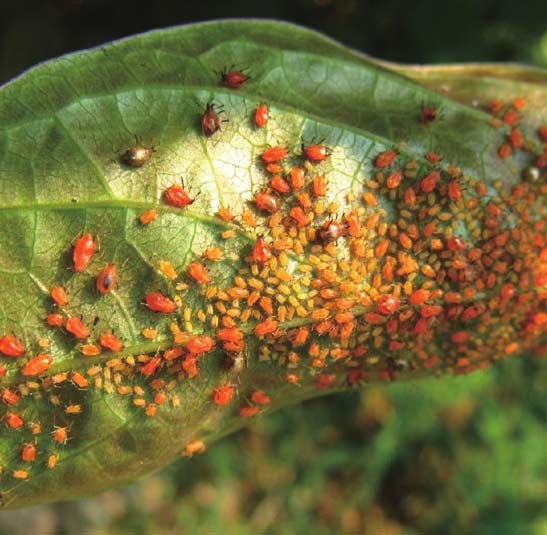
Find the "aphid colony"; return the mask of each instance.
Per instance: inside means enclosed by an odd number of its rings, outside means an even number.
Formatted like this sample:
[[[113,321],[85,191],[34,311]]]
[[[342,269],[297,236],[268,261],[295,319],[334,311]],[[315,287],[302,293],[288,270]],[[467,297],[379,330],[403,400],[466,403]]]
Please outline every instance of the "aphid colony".
[[[330,158],[336,148],[312,141],[296,149],[280,144],[264,147],[259,158],[264,173],[245,210],[233,214],[227,206],[218,211],[218,245],[204,250],[179,272],[165,259],[158,264],[161,274],[175,282],[175,293],[143,288],[141,306],[149,313],[151,325],[159,317],[171,317],[168,333],[149,327],[142,331],[143,340],[157,340],[157,352],[138,355],[112,332],[97,332],[77,315],[64,313],[71,296],[60,283],[50,289],[51,308],[43,327],[57,330],[71,339],[82,356],[76,369],[61,372],[46,349],[30,353],[17,333],[5,333],[0,339],[0,353],[6,362],[21,362],[2,382],[4,433],[20,433],[21,445],[10,464],[11,478],[27,479],[35,463],[52,470],[62,459],[62,450],[71,439],[71,421],[86,409],[76,402],[62,402],[54,388],[99,389],[110,395],[125,396],[149,418],[164,406],[181,404],[173,389],[181,381],[198,381],[202,359],[217,359],[219,368],[227,367],[226,379],[209,391],[210,403],[245,419],[259,413],[275,399],[273,378],[271,394],[257,388],[241,392],[235,379],[244,368],[246,356],[282,370],[282,380],[293,386],[322,389],[370,380],[393,381],[398,375],[469,373],[509,354],[536,349],[547,322],[547,233],[544,207],[547,125],[536,133],[542,145],[522,141],[524,130],[517,129],[523,104],[519,99],[510,105],[490,103],[490,111],[502,118],[496,126],[506,129],[506,139],[498,151],[502,159],[519,150],[531,152],[534,160],[509,192],[494,184],[496,195],[487,192],[485,184],[442,162],[442,157],[431,152],[415,160],[395,147],[383,147],[370,158],[371,172],[359,194],[351,193],[344,211],[333,200],[337,185],[329,181]],[[114,264],[96,256],[98,237],[86,232],[75,240],[70,263],[75,276],[93,267],[98,300],[126,283]],[[140,226],[154,225],[164,210],[192,210],[194,200],[183,182],[166,187],[159,204],[138,215]],[[49,429],[26,415],[24,399],[41,389],[64,412],[64,422]],[[229,282],[217,287],[211,266],[228,256],[227,242],[237,236],[254,236],[236,260],[236,271]],[[220,107],[209,102],[201,119],[201,134],[209,138],[221,130]],[[122,160],[131,167],[142,168],[153,156],[153,150],[135,145],[123,153]],[[222,85],[235,90],[250,80],[243,72],[228,70],[221,74]],[[249,119],[257,130],[266,127],[270,119],[267,103],[260,102]],[[434,108],[423,108],[419,121],[427,129],[439,116]],[[198,311],[184,305],[189,291],[202,297],[206,305]],[[198,438],[185,445],[183,455],[193,455],[206,447]],[[518,225],[508,224],[512,216]]]

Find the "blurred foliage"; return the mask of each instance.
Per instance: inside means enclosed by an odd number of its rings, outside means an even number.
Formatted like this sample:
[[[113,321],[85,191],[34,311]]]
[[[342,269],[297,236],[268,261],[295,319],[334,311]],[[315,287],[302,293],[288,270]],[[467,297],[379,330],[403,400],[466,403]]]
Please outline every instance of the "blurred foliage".
[[[366,388],[359,392],[320,398],[256,421],[250,429],[226,438],[201,456],[181,461],[131,487],[86,500],[1,514],[0,534],[112,534],[255,535],[259,534],[370,535],[484,535],[547,535],[547,363],[532,358],[504,362],[487,372],[464,377]],[[547,67],[547,4],[539,2],[521,3],[507,0],[461,1],[446,5],[430,0],[413,4],[396,0],[296,0],[286,1],[219,0],[190,3],[166,0],[138,8],[137,2],[98,0],[3,1],[0,6],[0,83],[40,60],[152,28],[220,17],[273,17],[305,24],[375,56],[394,61],[426,63],[462,61],[520,61]]]

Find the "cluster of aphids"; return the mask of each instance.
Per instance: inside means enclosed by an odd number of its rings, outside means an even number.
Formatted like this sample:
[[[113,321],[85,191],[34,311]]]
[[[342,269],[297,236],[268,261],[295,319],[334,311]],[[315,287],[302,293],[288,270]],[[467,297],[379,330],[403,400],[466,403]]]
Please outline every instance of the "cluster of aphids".
[[[205,250],[179,274],[168,260],[159,262],[160,273],[177,283],[176,292],[195,291],[204,298],[204,309],[186,307],[180,293],[145,292],[141,301],[150,313],[172,317],[168,342],[153,327],[142,330],[144,339],[159,339],[157,353],[137,355],[110,331],[91,341],[89,327],[78,317],[63,314],[70,297],[61,285],[50,289],[53,308],[45,323],[73,337],[82,355],[97,359],[86,370],[52,373],[53,358],[45,352],[29,358],[19,370],[18,386],[4,386],[0,398],[6,407],[3,419],[7,431],[26,431],[11,477],[25,480],[34,461],[42,426],[18,410],[21,397],[30,395],[41,384],[44,390],[70,381],[76,389],[99,388],[110,394],[125,395],[150,418],[165,402],[180,403],[172,391],[178,381],[198,378],[200,360],[216,351],[233,376],[243,368],[246,352],[256,355],[257,361],[281,365],[288,384],[325,388],[371,380],[393,380],[398,373],[466,373],[486,366],[505,355],[537,348],[547,321],[547,234],[545,212],[547,153],[547,126],[539,128],[535,142],[527,140],[519,126],[524,99],[507,104],[490,103],[494,126],[506,128],[498,156],[506,158],[516,151],[527,151],[534,159],[508,192],[498,183],[487,184],[466,175],[432,151],[414,160],[397,147],[383,147],[372,156],[370,177],[345,199],[348,208],[342,211],[329,193],[337,187],[326,178],[324,164],[336,149],[321,143],[303,143],[297,151],[283,145],[264,147],[259,157],[263,172],[261,183],[246,208],[238,215],[223,206],[219,211],[219,245]],[[255,237],[237,259],[240,266],[228,285],[216,286],[210,267],[228,254],[225,244],[237,235]],[[87,233],[78,238],[72,250],[72,270],[85,272],[95,253],[97,237]],[[162,192],[162,204],[170,210],[191,210],[194,200],[183,184],[173,184]],[[270,404],[270,396],[258,388],[243,396],[237,411],[241,417],[254,416]],[[201,118],[201,135],[212,136],[221,131],[223,109],[209,102]],[[115,264],[108,263],[95,279],[100,296],[115,291],[118,281]],[[154,150],[136,144],[122,155],[124,164],[142,168],[154,155]],[[232,404],[238,386],[228,381],[218,384],[210,393],[212,403],[222,407]],[[0,353],[7,358],[22,358],[27,352],[17,337],[8,333],[0,339]],[[250,79],[245,73],[229,69],[220,79],[226,87],[237,89]],[[250,117],[256,128],[265,128],[270,120],[267,103],[259,103]],[[70,425],[54,427],[49,441],[60,447],[70,439]],[[140,226],[153,225],[163,210],[161,203],[138,215]],[[425,129],[439,119],[435,108],[422,108],[419,120]],[[58,454],[47,443],[41,447],[47,467],[54,468]],[[198,438],[185,446],[185,456],[203,450],[203,444]],[[67,418],[82,413],[80,405],[63,406]],[[120,355],[103,362],[102,354]],[[147,380],[141,384],[132,380],[139,376]],[[49,399],[60,405],[54,394]]]

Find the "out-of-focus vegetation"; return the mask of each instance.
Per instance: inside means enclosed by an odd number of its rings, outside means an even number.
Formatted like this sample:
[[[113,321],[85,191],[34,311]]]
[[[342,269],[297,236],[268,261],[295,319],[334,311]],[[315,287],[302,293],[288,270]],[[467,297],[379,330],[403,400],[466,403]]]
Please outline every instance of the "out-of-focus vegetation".
[[[204,454],[181,462],[132,486],[92,499],[5,513],[0,516],[0,534],[143,534],[168,533],[189,535],[330,534],[394,535],[547,534],[547,363],[536,357],[502,362],[495,368],[472,376],[366,388],[358,392],[321,398],[256,421],[250,429],[225,439]],[[520,61],[547,67],[547,6],[537,2],[535,7],[512,1],[457,2],[447,6],[431,0],[414,4],[400,1],[317,0],[267,1],[235,0],[194,3],[166,0],[142,8],[125,1],[91,0],[5,1],[0,4],[0,81],[5,81],[39,60],[151,28],[225,16],[275,17],[311,26],[357,48],[384,59],[403,62]]]

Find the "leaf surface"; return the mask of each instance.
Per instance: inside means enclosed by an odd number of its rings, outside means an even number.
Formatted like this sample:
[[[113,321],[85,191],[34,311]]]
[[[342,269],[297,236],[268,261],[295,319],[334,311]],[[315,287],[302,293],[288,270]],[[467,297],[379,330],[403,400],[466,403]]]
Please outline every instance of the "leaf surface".
[[[27,350],[23,358],[2,357],[4,421],[0,430],[1,489],[4,506],[13,507],[95,493],[161,467],[182,453],[188,456],[247,422],[248,416],[361,382],[473,371],[509,353],[522,353],[538,346],[542,340],[545,276],[540,258],[544,245],[544,142],[535,131],[547,122],[545,72],[509,66],[406,67],[383,63],[349,50],[313,32],[289,24],[266,21],[220,21],[148,33],[41,64],[0,89],[0,334],[16,336]],[[98,247],[85,271],[74,272],[71,247],[88,232]],[[80,318],[90,331],[86,340],[73,338],[65,327],[49,328],[44,319],[51,313]],[[278,174],[291,184],[290,170],[303,168],[305,184],[284,194],[272,193],[270,179]],[[24,377],[21,367],[38,352],[52,355],[52,365],[38,376]],[[154,313],[143,303],[152,291],[170,297],[177,305],[172,314]],[[104,296],[96,290],[96,279],[108,263],[117,266],[117,285]],[[261,156],[272,145],[288,149],[279,173],[269,173]],[[135,143],[154,150],[142,167],[127,166],[122,155]],[[106,333],[113,333],[125,347],[115,354],[103,347],[97,356],[83,355]],[[200,120],[209,102],[220,114],[220,130],[205,137]],[[180,208],[166,204],[165,189],[182,183],[192,203]],[[222,85],[220,71],[243,71],[250,78],[237,89]],[[282,208],[273,215],[257,209],[255,193],[273,195]],[[302,145],[324,144],[331,152],[323,162],[305,158]],[[273,258],[261,266],[251,252],[259,236],[264,238]],[[188,345],[201,335],[214,340],[214,348],[195,357]],[[525,140],[502,159],[499,152],[516,128]],[[266,102],[271,117],[263,129],[254,124],[255,109]],[[56,307],[49,294],[56,285],[68,292],[68,305]],[[237,351],[218,329],[235,329],[244,336]],[[209,283],[198,284],[188,270],[197,262],[205,268]],[[215,403],[215,391],[223,387],[235,393],[226,405]],[[537,180],[522,182],[523,168],[537,169]],[[326,195],[317,195],[313,185],[318,175],[327,186]],[[25,444],[35,445],[35,461],[22,459]],[[142,225],[139,215],[157,209],[158,218]],[[382,168],[377,158],[395,151],[395,161]],[[169,361],[163,351],[181,347],[181,355]],[[9,425],[9,412],[24,420],[17,429]],[[271,333],[259,334],[266,320],[277,322]],[[400,170],[400,185],[388,186],[389,176]],[[487,106],[493,99],[501,103],[493,118]],[[418,288],[428,293],[425,302],[411,297]],[[14,405],[6,402],[6,390],[20,397]],[[146,375],[152,358],[158,358],[158,370]],[[512,111],[519,123],[508,124],[504,114]],[[435,119],[424,121],[423,109],[433,110]],[[457,196],[448,186],[454,181],[462,192]],[[189,372],[194,356],[199,374]],[[59,429],[65,429],[67,441],[59,440]],[[301,207],[306,221],[295,216]],[[526,107],[514,103],[525,96]]]

